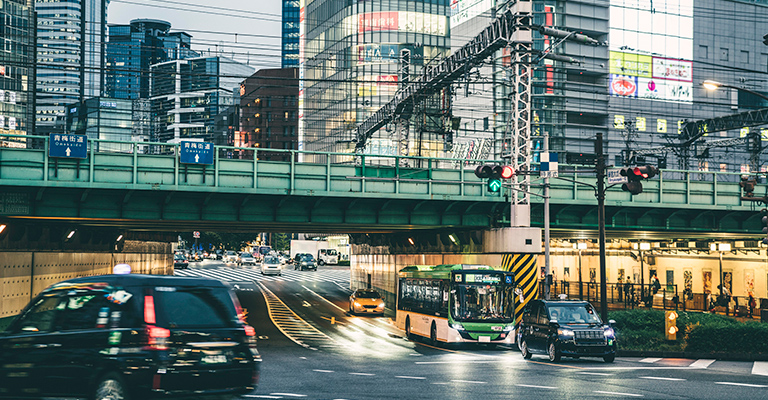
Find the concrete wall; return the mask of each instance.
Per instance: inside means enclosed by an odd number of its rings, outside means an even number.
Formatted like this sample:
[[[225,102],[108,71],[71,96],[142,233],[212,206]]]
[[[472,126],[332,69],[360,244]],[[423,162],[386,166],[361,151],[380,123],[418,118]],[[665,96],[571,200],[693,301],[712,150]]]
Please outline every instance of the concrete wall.
[[[150,244],[126,243],[125,247],[136,252],[106,253],[89,253],[73,252],[69,253],[28,251],[6,252],[0,253],[0,318],[17,315],[30,300],[48,286],[63,280],[79,277],[109,274],[115,264],[125,263],[131,265],[133,273],[154,274],[173,274],[173,256],[168,245],[161,243]],[[151,250],[157,252],[138,252],[141,250]],[[169,251],[164,251],[166,246]]]

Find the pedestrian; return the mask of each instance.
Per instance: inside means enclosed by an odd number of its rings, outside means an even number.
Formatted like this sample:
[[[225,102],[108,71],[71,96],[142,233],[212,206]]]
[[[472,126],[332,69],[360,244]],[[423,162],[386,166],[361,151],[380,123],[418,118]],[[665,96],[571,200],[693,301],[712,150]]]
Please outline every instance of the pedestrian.
[[[616,286],[618,294],[619,302],[622,302],[623,300],[623,289],[622,278],[619,278]]]
[[[713,313],[715,312],[716,304],[713,298],[711,293],[707,295],[708,303],[708,311],[709,313]]]
[[[660,289],[661,287],[658,277],[657,277],[655,273],[652,278],[653,295],[656,295]]]
[[[631,278],[627,277],[625,283],[624,283],[625,303],[629,304],[631,301],[630,294],[630,290],[632,286],[631,282]]]
[[[723,304],[725,307],[726,315],[730,315],[730,310],[731,294],[728,288],[722,285],[719,285],[723,298]]]
[[[756,307],[756,300],[754,297],[753,293],[750,291],[748,294],[748,314],[750,318],[752,318],[754,314],[754,310]]]

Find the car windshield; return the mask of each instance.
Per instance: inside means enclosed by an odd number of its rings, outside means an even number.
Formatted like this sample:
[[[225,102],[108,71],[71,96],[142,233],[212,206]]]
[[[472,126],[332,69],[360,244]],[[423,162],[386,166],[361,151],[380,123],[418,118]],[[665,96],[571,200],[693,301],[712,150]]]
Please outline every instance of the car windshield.
[[[229,251],[228,250],[227,255],[235,255],[237,254],[233,251]]]
[[[269,264],[279,264],[280,262],[278,258],[276,257],[269,257],[271,256],[265,257],[264,262],[264,263]]]
[[[299,255],[300,259],[303,261],[311,261],[313,260],[313,256],[309,254],[305,254],[303,255]]]
[[[561,323],[568,323],[601,324],[601,319],[590,304],[548,304],[550,320],[555,320]]]
[[[177,260],[181,260],[185,259],[185,256],[180,254],[177,254],[173,257]]]
[[[253,256],[249,253],[243,253],[242,252],[241,257],[244,258],[248,257],[249,258]]]
[[[381,298],[381,295],[376,291],[358,291],[355,296],[358,298]]]
[[[504,285],[478,284],[459,284],[452,290],[453,298],[452,310],[454,319],[460,321],[500,322],[505,323],[512,322],[514,309],[514,294],[511,287]]]

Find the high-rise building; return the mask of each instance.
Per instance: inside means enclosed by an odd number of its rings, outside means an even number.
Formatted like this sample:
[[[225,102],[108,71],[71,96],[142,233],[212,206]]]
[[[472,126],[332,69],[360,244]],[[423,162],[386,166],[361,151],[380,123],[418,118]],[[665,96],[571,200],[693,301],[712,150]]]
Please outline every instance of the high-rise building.
[[[282,43],[281,64],[282,68],[298,67],[299,63],[299,38],[300,30],[299,25],[300,3],[298,0],[283,0],[282,7]]]
[[[168,61],[151,66],[151,98],[153,122],[153,141],[176,143],[182,140],[199,140],[210,141],[214,140],[215,117],[234,104],[239,91],[240,82],[255,72],[253,68],[231,59],[219,56],[212,56]]]
[[[7,134],[33,134],[34,118],[33,112],[34,90],[34,12],[31,0],[7,0],[0,9],[0,19],[5,22],[0,25],[0,34],[3,38],[5,51],[0,52],[0,132]],[[22,146],[17,140],[0,141],[0,146]]]
[[[171,24],[165,21],[150,19],[134,19],[128,25],[109,24],[109,41],[106,46],[106,66],[107,64],[105,91],[106,96],[115,98],[128,99],[149,98],[150,92],[149,86],[150,80],[149,70],[151,65],[171,60],[196,57],[200,55],[191,49],[191,35],[183,32],[170,32]]]
[[[106,25],[108,0],[39,0],[34,3],[37,14],[37,61],[36,134],[45,134],[53,132],[63,132],[66,107],[90,97],[100,96],[103,89],[104,79],[104,48],[106,41]]]
[[[435,62],[448,54],[450,49],[448,17],[449,13],[449,1],[395,0],[385,2],[333,0],[306,1],[301,2],[300,77],[300,106],[299,149],[335,152],[354,152],[357,125],[391,99],[398,89],[401,50],[408,49],[411,55],[411,75],[417,75],[423,66]],[[382,129],[369,140],[365,151],[381,154],[440,155],[444,147],[443,136],[432,129],[441,124],[432,122],[427,118],[413,118],[408,138],[395,136],[392,129]],[[450,97],[443,94],[444,98],[435,101],[449,101]],[[406,149],[398,148],[404,142]],[[431,98],[426,105],[432,107]]]
[[[240,106],[242,110],[240,124],[241,130],[236,133],[234,146],[243,147],[258,147],[258,159],[281,161],[290,160],[290,154],[282,152],[270,152],[266,149],[281,149],[286,150],[297,149],[298,115],[298,68],[284,68],[282,69],[263,69],[258,71],[241,84]]]

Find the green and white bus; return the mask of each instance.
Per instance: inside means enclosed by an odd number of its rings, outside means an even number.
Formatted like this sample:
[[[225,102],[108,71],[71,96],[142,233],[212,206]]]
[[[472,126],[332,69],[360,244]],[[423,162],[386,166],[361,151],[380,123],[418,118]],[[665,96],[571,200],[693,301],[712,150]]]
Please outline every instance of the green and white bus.
[[[461,265],[407,266],[399,272],[398,296],[396,316],[396,327],[405,331],[407,337],[412,338],[416,335],[429,338],[432,343],[455,343],[460,342],[509,344],[514,343],[515,278],[512,272],[497,270],[485,265]]]

